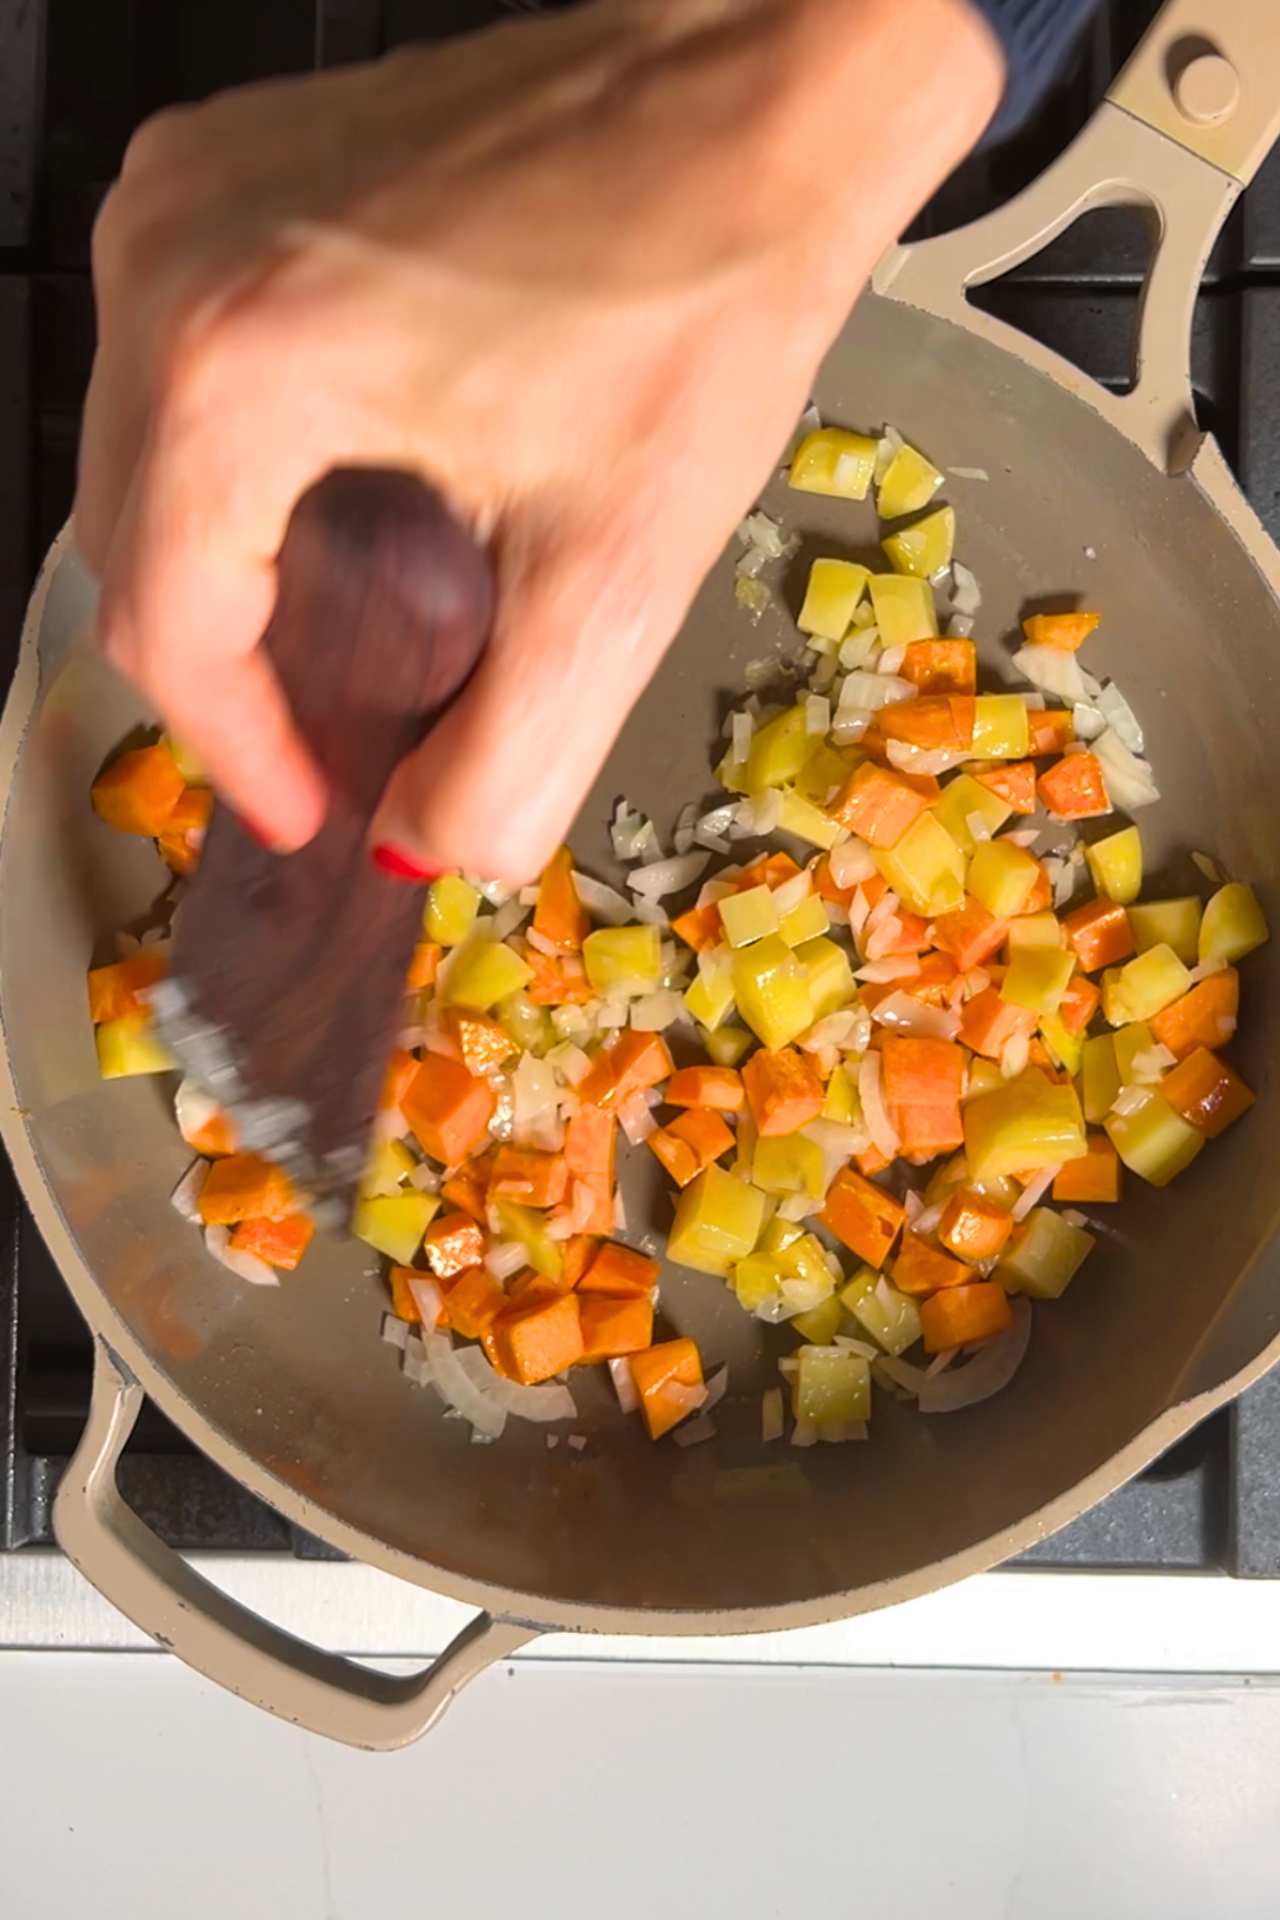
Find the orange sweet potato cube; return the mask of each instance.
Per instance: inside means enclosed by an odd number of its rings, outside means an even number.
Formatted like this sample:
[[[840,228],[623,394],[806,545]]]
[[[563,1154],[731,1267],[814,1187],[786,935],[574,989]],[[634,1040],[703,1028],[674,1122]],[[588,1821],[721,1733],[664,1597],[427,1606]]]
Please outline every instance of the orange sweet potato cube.
[[[1205,979],[1150,1021],[1153,1038],[1167,1048],[1179,1062],[1202,1046],[1211,1050],[1225,1045],[1236,1032],[1239,1002],[1239,976],[1235,967],[1227,967]]]
[[[583,1345],[582,1364],[638,1353],[652,1344],[654,1306],[648,1297],[621,1298],[598,1295],[580,1300],[580,1319]]]
[[[760,1048],[748,1058],[741,1071],[747,1103],[759,1134],[764,1137],[782,1136],[798,1131],[820,1115],[825,1097],[823,1085],[806,1057],[792,1046],[775,1050]]]
[[[1121,1165],[1116,1148],[1105,1133],[1092,1133],[1087,1138],[1087,1152],[1084,1157],[1064,1163],[1053,1183],[1053,1200],[1066,1204],[1090,1204],[1118,1202],[1121,1196]]]
[[[1062,927],[1083,971],[1090,973],[1118,964],[1136,952],[1136,945],[1125,906],[1100,898],[1063,916]]]
[[[656,1345],[630,1356],[628,1364],[640,1403],[640,1409],[651,1439],[656,1440],[685,1418],[692,1410],[687,1397],[689,1390],[703,1387],[703,1376],[699,1351],[693,1339],[683,1338]]]
[[[981,1341],[1005,1330],[1011,1324],[1011,1313],[1006,1294],[1000,1285],[990,1280],[948,1287],[922,1302],[919,1311],[924,1346],[928,1353],[937,1353]]]
[[[399,1101],[401,1112],[426,1154],[446,1166],[456,1166],[486,1138],[495,1109],[495,1096],[488,1082],[469,1073],[463,1064],[432,1053],[421,1062]]]
[[[886,848],[895,846],[926,808],[925,799],[895,773],[868,761],[859,766],[841,790],[829,811],[835,821],[872,846]]]
[[[901,1292],[914,1296],[926,1296],[938,1290],[963,1285],[972,1278],[972,1268],[909,1231],[904,1231],[901,1248],[895,1261],[892,1274],[894,1284]]]
[[[239,1222],[231,1234],[230,1247],[255,1255],[273,1267],[289,1271],[296,1268],[315,1231],[314,1224],[305,1214],[295,1213],[282,1218],[249,1217]]]
[[[444,1029],[452,1040],[463,1063],[471,1074],[482,1076],[494,1071],[519,1050],[516,1044],[497,1021],[478,1011],[459,1006],[448,1006],[444,1014]]]
[[[1037,810],[1036,776],[1034,762],[1028,760],[999,764],[973,773],[980,783],[999,796],[1015,813],[1032,814]]]
[[[90,1018],[95,1025],[122,1017],[147,1013],[148,1008],[140,996],[164,975],[165,962],[162,956],[144,951],[120,962],[89,970],[88,987]]]
[[[438,1280],[450,1280],[468,1269],[479,1265],[485,1255],[486,1233],[480,1223],[465,1211],[457,1210],[439,1216],[427,1227],[423,1240],[423,1250],[432,1274]]]
[[[242,1151],[212,1162],[201,1190],[198,1202],[201,1219],[207,1225],[233,1226],[246,1219],[257,1217],[279,1219],[290,1211],[294,1203],[292,1186],[283,1170],[254,1153]]]
[[[976,647],[972,640],[959,638],[915,641],[906,646],[898,676],[915,685],[921,694],[948,694],[971,695],[976,693],[977,672]]]
[[[91,802],[95,811],[109,825],[121,831],[155,837],[164,832],[185,790],[184,778],[167,747],[159,744],[119,754],[91,786]]]
[[[938,1238],[943,1247],[957,1258],[974,1265],[997,1257],[1009,1239],[1013,1225],[1012,1212],[971,1188],[960,1188],[948,1201],[937,1230]]]
[[[742,1077],[734,1068],[715,1066],[690,1066],[679,1070],[673,1074],[664,1091],[663,1097],[666,1104],[677,1107],[706,1108],[735,1113],[741,1111],[745,1097]]]
[[[508,1306],[507,1294],[482,1265],[462,1272],[450,1288],[446,1297],[443,1316],[445,1323],[465,1338],[479,1339],[486,1333]]]
[[[660,1266],[658,1261],[615,1242],[607,1241],[600,1245],[578,1282],[578,1291],[582,1294],[597,1294],[618,1297],[648,1296],[658,1277]]]
[[[1049,813],[1061,819],[1081,819],[1104,816],[1112,810],[1101,765],[1094,754],[1086,752],[1069,754],[1046,770],[1037,783],[1040,799]]]
[[[983,904],[967,894],[961,907],[938,917],[934,924],[936,944],[952,957],[958,971],[963,973],[981,967],[999,951],[1007,935],[1009,921],[993,916]]]
[[[819,1218],[843,1244],[874,1268],[881,1268],[891,1249],[905,1218],[904,1208],[893,1196],[849,1168],[843,1168],[833,1179]]]
[[[1188,1123],[1209,1138],[1215,1138],[1242,1116],[1254,1103],[1255,1096],[1234,1070],[1208,1049],[1200,1047],[1188,1055],[1171,1070],[1160,1083],[1159,1092]]]
[[[565,1195],[569,1174],[564,1154],[532,1149],[521,1149],[503,1143],[497,1150],[490,1176],[489,1190],[491,1197],[505,1199],[545,1210],[557,1204]]]
[[[965,1003],[961,1016],[960,1038],[971,1050],[991,1059],[999,1060],[1009,1040],[1017,1036],[1031,1037],[1037,1022],[1036,1012],[1003,1001],[997,986],[993,984]]]
[[[494,1327],[496,1341],[512,1377],[524,1384],[540,1384],[583,1359],[584,1345],[578,1295],[572,1291],[550,1298],[531,1298],[506,1310]]]

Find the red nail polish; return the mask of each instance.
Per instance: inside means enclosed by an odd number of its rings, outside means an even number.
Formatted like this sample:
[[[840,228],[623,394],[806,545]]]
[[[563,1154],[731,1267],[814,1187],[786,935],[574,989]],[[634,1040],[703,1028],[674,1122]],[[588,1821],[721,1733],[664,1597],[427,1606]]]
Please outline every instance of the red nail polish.
[[[242,831],[262,849],[268,851],[276,851],[276,844],[273,838],[268,832],[246,816],[238,814],[237,819]]]
[[[389,844],[382,844],[373,848],[371,856],[376,866],[387,875],[405,881],[420,884],[432,882],[447,870],[442,867],[419,862]]]

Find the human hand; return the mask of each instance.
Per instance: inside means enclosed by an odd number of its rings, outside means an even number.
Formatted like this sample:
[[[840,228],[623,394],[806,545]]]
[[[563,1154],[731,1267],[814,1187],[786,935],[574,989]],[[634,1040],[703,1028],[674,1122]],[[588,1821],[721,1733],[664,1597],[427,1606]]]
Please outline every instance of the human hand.
[[[814,372],[876,259],[981,132],[1000,98],[1001,55],[967,0],[597,0],[589,7],[363,67],[238,91],[152,120],[136,135],[94,236],[99,345],[86,410],[75,526],[101,582],[104,647],[201,758],[227,801],[272,845],[301,846],[323,820],[324,789],[258,643],[274,601],[274,561],[296,498],[332,466],[408,467],[427,479],[491,548],[499,580],[495,631],[478,672],[450,711],[390,780],[373,832],[385,861],[418,870],[458,865],[518,884],[537,872],[558,843],[731,528],[753,500],[810,393]]]

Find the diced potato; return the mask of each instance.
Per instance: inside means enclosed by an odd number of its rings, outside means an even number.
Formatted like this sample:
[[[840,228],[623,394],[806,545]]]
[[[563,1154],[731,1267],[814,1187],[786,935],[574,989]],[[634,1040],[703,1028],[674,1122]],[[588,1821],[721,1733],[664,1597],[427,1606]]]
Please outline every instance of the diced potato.
[[[813,746],[813,737],[808,733],[804,706],[798,703],[754,731],[747,759],[740,776],[740,791],[752,797],[758,797],[771,788],[780,787],[794,780],[802,770]]]
[[[784,1318],[780,1290],[782,1275],[772,1255],[761,1251],[750,1254],[735,1265],[732,1272],[732,1284],[740,1306],[748,1313],[770,1319]]]
[[[996,919],[1010,919],[1019,913],[1031,894],[1039,874],[1039,864],[1027,850],[1006,838],[977,846],[970,863],[968,877],[968,890]]]
[[[1027,755],[1030,745],[1030,731],[1025,702],[1021,694],[981,695],[976,697],[972,754],[976,759],[1020,759]]]
[[[795,957],[806,970],[805,984],[814,1019],[819,1019],[846,1006],[855,997],[856,985],[848,956],[834,941],[824,935],[806,941],[795,949]]]
[[[893,457],[880,483],[877,499],[877,511],[882,520],[896,519],[926,507],[943,483],[943,475],[912,446],[904,444]]]
[[[818,808],[825,808],[834,789],[842,787],[863,757],[856,749],[833,747],[826,739],[810,736],[811,750],[795,782],[794,794]],[[784,797],[784,805],[790,795]]]
[[[582,958],[588,980],[596,993],[638,996],[656,991],[660,983],[662,968],[660,935],[657,925],[646,924],[629,927],[604,928],[587,935],[583,943]]]
[[[1011,954],[1021,949],[1038,948],[1061,948],[1064,943],[1063,931],[1056,915],[1051,910],[1039,913],[1019,916],[1010,925],[1006,943]]]
[[[823,1245],[812,1232],[802,1232],[797,1237],[787,1240],[775,1255],[785,1280],[790,1279],[806,1283],[821,1298],[827,1298],[836,1286],[836,1277]]]
[[[861,1119],[861,1105],[856,1085],[847,1068],[842,1065],[835,1070],[827,1084],[826,1095],[821,1117],[842,1125],[856,1125]]]
[[[734,1025],[725,1026],[721,1025],[711,1029],[703,1029],[700,1035],[700,1041],[708,1056],[715,1064],[723,1066],[736,1066],[745,1056],[753,1044],[753,1038],[747,1029]],[[732,985],[731,976],[729,982],[730,990]]]
[[[829,923],[825,905],[820,895],[811,893],[781,919],[778,926],[779,933],[786,944],[794,949],[811,940],[827,936]]]
[[[1080,1073],[1083,1060],[1084,1038],[1082,1034],[1070,1032],[1055,1014],[1041,1017],[1039,1031],[1049,1052],[1058,1065],[1074,1080]]]
[[[1199,932],[1203,906],[1196,896],[1158,901],[1138,902],[1129,907],[1128,918],[1138,954],[1162,944],[1168,945],[1185,965],[1192,968],[1197,964]]]
[[[734,1004],[734,957],[727,945],[701,957],[698,975],[683,995],[684,1006],[705,1029],[712,1030],[718,1029]]]
[[[904,646],[912,642],[937,637],[939,631],[934,593],[928,581],[893,573],[870,576],[869,586],[876,624],[885,647]]]
[[[893,848],[874,850],[875,861],[889,883],[912,911],[928,919],[961,906],[965,889],[965,856],[961,847],[932,812],[923,812]]]
[[[816,1200],[821,1198],[825,1183],[825,1162],[821,1149],[801,1133],[782,1136],[765,1136],[757,1139],[752,1160],[751,1176],[753,1183],[765,1193],[781,1197],[804,1192]]]
[[[480,897],[476,889],[458,874],[446,873],[438,878],[430,887],[423,917],[424,929],[428,939],[444,947],[460,946],[471,931],[478,913]]]
[[[816,1015],[809,990],[802,952],[793,953],[775,933],[734,954],[732,987],[739,1014],[765,1046],[774,1049],[787,1045],[812,1024]]]
[[[668,1257],[672,1262],[722,1277],[754,1251],[765,1218],[766,1202],[764,1194],[714,1163],[697,1176],[680,1195],[668,1242]]]
[[[833,1295],[811,1310],[794,1316],[790,1325],[809,1344],[816,1347],[826,1347],[838,1330],[844,1315],[839,1300]]]
[[[1053,1085],[1036,1068],[1030,1068],[1018,1078],[993,1091],[966,1102],[962,1109],[966,1154],[971,1178],[977,1183],[1012,1173],[1044,1168],[1086,1155],[1087,1147],[1083,1117],[1074,1087]]]
[[[532,977],[532,969],[508,945],[474,933],[462,946],[450,963],[445,977],[438,987],[440,1004],[456,1004],[486,1012],[521,990]]]
[[[536,1005],[522,989],[497,1002],[495,1009],[495,1016],[507,1035],[523,1050],[542,1055],[555,1041],[555,1028],[547,1010]]]
[[[149,1013],[123,1015],[97,1025],[94,1035],[100,1073],[104,1079],[166,1072],[177,1068],[178,1062],[156,1033]]]
[[[552,1239],[545,1214],[540,1210],[506,1199],[496,1199],[492,1202],[498,1223],[498,1231],[503,1239],[516,1242],[523,1246],[530,1266],[537,1272],[550,1279],[559,1280],[564,1265],[561,1244]]]
[[[818,558],[812,564],[804,603],[798,618],[798,626],[802,632],[837,642],[845,637],[856,606],[862,598],[870,573],[868,568],[846,560]]]
[[[1020,1232],[1016,1232],[1004,1254],[994,1277],[1009,1293],[1022,1292],[1037,1298],[1052,1299],[1060,1296],[1095,1246],[1095,1238],[1084,1230],[1067,1222],[1062,1215],[1046,1207],[1032,1210]]]
[[[391,1195],[398,1192],[402,1183],[414,1170],[417,1163],[412,1153],[401,1139],[379,1141],[374,1148],[360,1186],[360,1197],[367,1198]]]
[[[743,948],[764,937],[778,932],[779,916],[773,894],[769,887],[762,884],[739,893],[728,895],[718,903],[721,920],[727,942],[734,949]]]
[[[1028,1009],[1043,1017],[1055,1014],[1075,969],[1075,954],[1058,946],[1022,945],[1012,949],[1008,971],[1000,989],[1001,998],[1010,1004]]]
[[[968,822],[976,817],[987,828],[983,840],[993,837],[1010,817],[1011,809],[1001,797],[966,773],[959,773],[947,783],[931,811],[966,854],[971,854],[977,842]]]
[[[1169,946],[1163,944],[1150,948],[1119,969],[1105,971],[1103,978],[1103,1012],[1111,1025],[1149,1020],[1187,992],[1192,984],[1188,970]]]
[[[1122,1084],[1116,1057],[1114,1034],[1104,1034],[1084,1040],[1081,1070],[1081,1098],[1084,1117],[1088,1123],[1097,1124],[1105,1120]]]
[[[842,838],[843,829],[819,807],[792,790],[784,790],[779,825],[781,831],[792,834],[812,845],[828,850]]]
[[[1006,1083],[998,1061],[974,1055],[969,1061],[967,1086],[964,1098],[970,1099],[1002,1087]]]
[[[877,454],[877,440],[844,430],[824,426],[806,435],[793,455],[788,477],[789,486],[794,489],[829,496],[858,500],[865,499],[870,488]]]
[[[1139,829],[1130,826],[1086,847],[1086,858],[1098,893],[1116,903],[1127,906],[1138,899],[1143,879],[1143,852]]]
[[[792,1410],[795,1418],[805,1420],[819,1428],[869,1419],[871,1411],[871,1383],[869,1362],[863,1357],[844,1348],[805,1346],[798,1351],[798,1367],[792,1383]]]
[[[924,516],[913,524],[886,537],[881,544],[896,572],[928,579],[950,564],[954,549],[956,525],[955,511],[945,505]]]
[[[1241,883],[1230,883],[1214,894],[1206,905],[1200,927],[1198,951],[1200,965],[1234,964],[1269,940],[1269,931],[1257,899],[1251,888]]]
[[[869,1334],[890,1355],[899,1355],[915,1344],[921,1335],[917,1304],[871,1267],[863,1265],[840,1292],[837,1298],[862,1330]]]
[[[1150,1026],[1144,1021],[1135,1021],[1121,1027],[1112,1035],[1115,1061],[1121,1085],[1133,1084],[1135,1076],[1135,1062],[1139,1056],[1150,1051],[1155,1043]]]
[[[441,1205],[438,1196],[415,1191],[358,1199],[352,1215],[351,1232],[401,1267],[411,1265],[421,1244],[424,1232]]]
[[[1144,1091],[1141,1105],[1134,1111],[1121,1115],[1113,1113],[1106,1118],[1105,1129],[1125,1166],[1156,1187],[1164,1187],[1193,1161],[1204,1145],[1205,1136],[1183,1119],[1156,1089]]]

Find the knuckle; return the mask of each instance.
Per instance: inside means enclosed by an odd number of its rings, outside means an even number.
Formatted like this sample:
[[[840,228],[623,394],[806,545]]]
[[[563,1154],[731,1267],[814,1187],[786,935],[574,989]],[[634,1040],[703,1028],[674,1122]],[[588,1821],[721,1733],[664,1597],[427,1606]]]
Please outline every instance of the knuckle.
[[[158,170],[167,170],[184,146],[189,129],[199,110],[197,106],[175,105],[161,110],[142,123],[134,132],[127,145],[121,168],[121,179],[126,182],[139,175]]]

